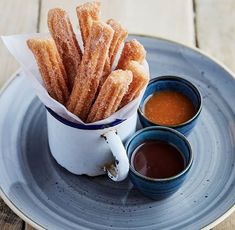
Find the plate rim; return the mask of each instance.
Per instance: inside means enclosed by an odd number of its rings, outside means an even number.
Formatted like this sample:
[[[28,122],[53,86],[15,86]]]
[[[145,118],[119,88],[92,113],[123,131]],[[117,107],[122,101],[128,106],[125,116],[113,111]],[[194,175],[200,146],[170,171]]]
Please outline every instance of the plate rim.
[[[128,35],[132,36],[145,37],[168,42],[188,48],[208,58],[214,62],[227,72],[228,72],[232,79],[235,80],[235,73],[232,72],[224,63],[206,52],[192,45],[186,44],[173,40],[165,38],[160,36],[156,36],[138,33],[131,33]],[[0,184],[0,196],[10,209],[23,220],[28,224],[29,224],[33,227],[40,230],[46,230],[46,228],[45,228],[33,220],[25,214],[13,203],[12,202],[4,192]],[[207,230],[211,229],[216,226],[230,216],[235,210],[235,204],[231,207],[224,213],[219,217],[212,222],[202,228],[201,230]],[[17,77],[19,77],[18,73],[24,72],[22,68],[19,68],[19,69],[15,71],[7,81],[3,85],[1,88],[0,93],[0,99],[3,94],[11,84]]]
[[[39,224],[34,221],[19,209],[10,199],[5,193],[0,184],[0,197],[11,210],[19,217],[28,224],[29,224],[33,227],[40,230],[47,230],[44,228]],[[23,72],[23,70],[22,68],[18,68],[4,84],[1,88],[0,93],[0,99],[3,94],[15,79],[19,77],[21,72]]]

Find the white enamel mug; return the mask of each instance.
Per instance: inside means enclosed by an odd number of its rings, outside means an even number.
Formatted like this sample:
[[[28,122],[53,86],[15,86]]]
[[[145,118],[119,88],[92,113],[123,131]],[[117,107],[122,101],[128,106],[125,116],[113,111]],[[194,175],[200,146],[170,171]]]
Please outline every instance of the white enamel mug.
[[[135,113],[129,118],[125,120],[117,120],[111,123],[104,125],[97,125],[89,126],[78,124],[68,121],[55,113],[51,110],[47,108],[47,116],[48,136],[51,153],[57,162],[63,167],[74,174],[81,175],[98,176],[107,173],[110,178],[115,181],[122,181],[127,177],[129,169],[129,163],[123,143],[136,131],[137,113]]]

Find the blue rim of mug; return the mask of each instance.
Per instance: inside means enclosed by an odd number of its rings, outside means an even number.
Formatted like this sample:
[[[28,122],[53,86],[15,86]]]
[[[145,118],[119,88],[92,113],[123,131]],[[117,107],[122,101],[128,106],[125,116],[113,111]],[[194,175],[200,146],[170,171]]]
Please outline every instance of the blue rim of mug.
[[[147,88],[152,84],[156,82],[156,81],[165,80],[174,80],[179,82],[183,82],[191,88],[196,95],[198,99],[199,103],[199,108],[198,106],[197,111],[193,117],[186,121],[180,124],[176,125],[163,125],[156,123],[155,123],[150,120],[145,116],[141,106],[139,106],[138,111],[142,117],[147,120],[150,124],[154,125],[167,127],[170,128],[179,128],[184,126],[190,123],[198,117],[201,112],[202,108],[202,96],[199,90],[194,84],[187,80],[181,77],[169,75],[165,75],[167,76],[163,76],[152,78],[149,82],[147,86]]]
[[[45,106],[47,110],[55,119],[64,124],[71,127],[79,129],[88,130],[92,130],[103,129],[113,127],[125,121],[125,119],[117,119],[114,121],[110,123],[97,125],[89,125],[78,124],[74,122],[69,121],[59,115],[49,108]]]
[[[189,142],[184,135],[177,131],[171,128],[162,126],[150,126],[152,127],[147,127],[142,129],[138,131],[127,141],[126,145],[125,145],[128,156],[130,169],[135,175],[143,179],[148,180],[154,182],[163,182],[170,181],[176,179],[180,177],[184,174],[191,168],[193,161],[193,155],[190,143]],[[189,162],[188,162],[186,167],[179,173],[171,177],[163,178],[153,178],[142,175],[142,174],[135,170],[131,163],[131,157],[129,157],[128,150],[129,146],[133,140],[133,139],[139,135],[144,132],[150,131],[152,130],[162,130],[167,131],[173,133],[185,142],[188,149],[190,158],[189,157]]]

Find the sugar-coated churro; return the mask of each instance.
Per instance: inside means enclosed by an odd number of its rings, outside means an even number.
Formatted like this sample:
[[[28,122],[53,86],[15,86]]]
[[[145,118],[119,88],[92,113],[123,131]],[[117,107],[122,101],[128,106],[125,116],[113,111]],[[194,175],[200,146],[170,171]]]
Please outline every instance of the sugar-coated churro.
[[[99,84],[101,79],[104,66],[110,45],[114,32],[112,28],[107,24],[102,22],[94,21],[91,28],[90,33],[88,40],[79,69],[78,74],[76,77],[73,89],[67,104],[67,109],[85,121],[89,112],[91,106],[95,98]]]
[[[126,37],[128,33],[126,29],[113,19],[109,19],[106,23],[112,27],[114,31],[114,35],[110,46],[108,56],[105,63],[101,85],[103,84],[107,76],[111,73],[113,64],[118,51],[122,43]]]
[[[128,33],[126,29],[120,24],[113,19],[109,19],[107,22],[107,24],[111,26],[113,28],[114,32],[114,36],[111,43],[109,50],[109,61],[111,66],[113,65],[115,58],[120,47],[125,38],[127,37]]]
[[[96,2],[88,2],[77,7],[76,9],[80,27],[82,37],[84,48],[88,39],[90,31],[93,21],[98,21],[100,17],[100,2]]]
[[[70,21],[68,14],[62,9],[58,8],[53,8],[55,9],[51,9],[48,13],[48,27],[51,35],[54,40],[60,56],[61,58],[67,74],[69,82],[69,89],[71,92],[73,85],[74,79],[77,74],[78,69],[81,61],[82,55],[82,53],[77,40]]]
[[[51,96],[59,102],[63,104],[68,100],[69,96],[69,91],[67,85],[68,84],[67,77],[64,67],[53,40],[51,39],[29,39],[27,42],[28,47],[30,48],[33,53],[38,65],[43,81],[48,92]]]
[[[97,98],[95,102],[92,107],[87,119],[87,122],[93,122],[104,119],[112,115],[118,108],[123,97],[127,91],[130,84],[132,80],[132,73],[131,71],[117,70],[115,71],[114,71],[108,76],[106,80],[102,86]]]
[[[124,96],[120,104],[120,107],[118,108],[121,108],[126,105],[131,101],[138,97],[141,91],[149,81],[149,76],[147,71],[143,65],[136,61],[129,61],[129,62],[125,64],[125,69],[131,71],[133,75],[133,79],[129,87],[127,92]]]
[[[101,6],[99,0],[93,0],[93,2],[84,3],[76,8],[77,15],[80,26],[80,30],[83,42],[84,52],[82,53],[68,15],[63,9],[57,8],[51,9],[48,13],[48,26],[52,39],[30,39],[26,42],[34,55],[38,65],[45,87],[52,98],[65,105],[67,109],[85,122],[93,122],[107,118],[140,95],[149,80],[149,74],[143,64],[146,57],[146,52],[143,46],[135,39],[125,42],[115,71],[112,71],[115,60],[121,46],[128,34],[127,30],[114,19],[109,19],[106,23],[100,22],[100,12]]]
[[[125,64],[132,60],[135,61],[140,62],[138,63],[142,64],[146,56],[146,52],[143,46],[135,39],[126,42],[123,48],[120,59],[119,58],[118,64],[116,68],[117,69],[123,69],[125,66]]]

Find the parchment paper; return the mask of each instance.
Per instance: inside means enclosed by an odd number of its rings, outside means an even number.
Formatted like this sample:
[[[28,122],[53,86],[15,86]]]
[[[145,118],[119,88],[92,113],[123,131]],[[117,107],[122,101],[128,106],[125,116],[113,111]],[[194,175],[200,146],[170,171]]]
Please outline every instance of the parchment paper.
[[[27,46],[26,41],[31,38],[45,38],[49,37],[49,34],[37,33],[31,34],[18,35],[6,36],[2,36],[2,40],[10,52],[16,59],[20,64],[22,68],[26,73],[27,78],[31,83],[36,95],[37,95],[43,104],[49,108],[62,117],[70,121],[80,124],[85,124],[81,119],[66,109],[66,107],[55,100],[49,95],[45,87],[40,74],[34,57],[32,53]],[[132,116],[137,110],[145,89],[143,89],[139,97],[132,101],[128,104],[106,119],[91,123],[85,125],[106,124],[114,121],[117,119],[126,119]],[[143,64],[149,74],[149,68],[146,60]],[[80,36],[78,36],[78,40],[80,44],[80,47],[83,47]],[[119,59],[121,49],[120,49],[119,53],[116,58],[116,64],[118,57]]]

